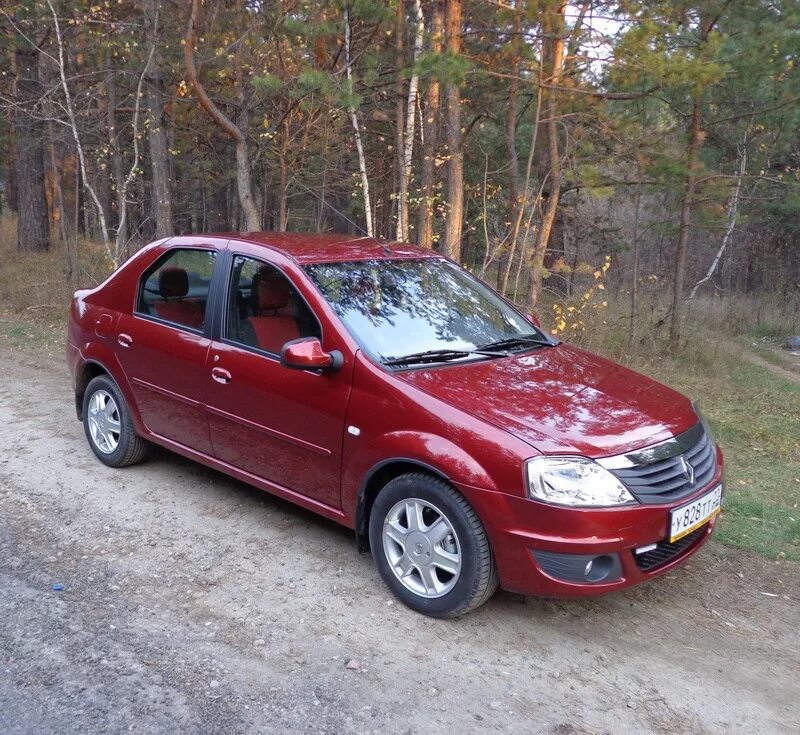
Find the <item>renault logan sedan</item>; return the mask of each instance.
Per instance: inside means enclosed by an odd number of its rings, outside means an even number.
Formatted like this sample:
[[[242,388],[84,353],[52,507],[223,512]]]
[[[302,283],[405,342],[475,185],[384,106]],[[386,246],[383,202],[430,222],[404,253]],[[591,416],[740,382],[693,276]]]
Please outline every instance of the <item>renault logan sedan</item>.
[[[67,348],[78,412],[92,451],[107,465],[120,468],[143,459],[148,443],[155,443],[353,528],[360,550],[370,550],[386,584],[410,608],[437,617],[459,616],[486,601],[499,586],[528,595],[563,596],[598,595],[648,580],[681,564],[710,537],[721,503],[722,456],[699,412],[687,398],[648,378],[552,338],[506,300],[460,266],[428,250],[342,235],[261,234],[170,237],[142,249],[97,289],[76,291],[72,305]]]

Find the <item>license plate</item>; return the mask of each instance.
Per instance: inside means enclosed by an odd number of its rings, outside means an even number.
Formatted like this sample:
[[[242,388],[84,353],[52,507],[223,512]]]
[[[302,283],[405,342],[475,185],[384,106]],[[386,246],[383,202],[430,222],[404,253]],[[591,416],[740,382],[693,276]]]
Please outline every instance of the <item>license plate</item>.
[[[694,531],[720,512],[722,495],[722,485],[718,485],[708,493],[689,503],[671,511],[670,518],[670,542],[674,542]]]

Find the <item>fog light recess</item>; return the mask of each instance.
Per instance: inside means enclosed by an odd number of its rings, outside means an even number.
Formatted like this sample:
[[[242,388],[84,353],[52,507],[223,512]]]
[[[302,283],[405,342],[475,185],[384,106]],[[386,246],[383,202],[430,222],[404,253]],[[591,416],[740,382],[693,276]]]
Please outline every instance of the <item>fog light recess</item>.
[[[614,558],[607,554],[592,558],[586,565],[584,572],[585,579],[590,582],[602,582],[607,578],[614,568]]]
[[[566,554],[535,549],[531,551],[539,567],[545,574],[558,580],[573,583],[594,584],[614,582],[622,578],[622,569],[619,557],[617,553],[599,554]]]

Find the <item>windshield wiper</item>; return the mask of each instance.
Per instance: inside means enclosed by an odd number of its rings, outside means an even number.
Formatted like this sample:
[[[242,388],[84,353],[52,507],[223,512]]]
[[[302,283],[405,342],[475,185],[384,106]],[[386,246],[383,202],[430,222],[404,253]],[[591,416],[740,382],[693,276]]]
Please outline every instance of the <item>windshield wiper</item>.
[[[500,340],[468,350],[442,349],[428,350],[397,357],[391,357],[383,360],[384,365],[391,366],[445,362],[475,355],[489,357],[503,357],[508,355],[507,350],[514,347],[537,346],[552,346],[553,342],[542,338],[538,335],[524,335]]]
[[[429,350],[383,360],[384,364],[388,366],[393,366],[411,364],[420,364],[446,361],[470,356],[473,353],[469,351],[446,349],[438,349],[436,350]]]
[[[553,346],[552,342],[543,338],[537,334],[532,334],[528,335],[523,335],[512,337],[481,345],[478,349],[483,350],[496,350],[509,349],[515,347],[522,347],[530,345],[543,346]]]
[[[494,358],[508,356],[503,352],[484,350],[482,347],[469,350],[441,349],[424,351],[398,357],[384,359],[383,364],[390,366],[443,362],[475,355]]]

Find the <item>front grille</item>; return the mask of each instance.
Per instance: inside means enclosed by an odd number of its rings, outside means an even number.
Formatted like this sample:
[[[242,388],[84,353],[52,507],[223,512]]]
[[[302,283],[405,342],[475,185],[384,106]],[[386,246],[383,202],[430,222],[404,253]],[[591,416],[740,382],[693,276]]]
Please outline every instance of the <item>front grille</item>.
[[[655,448],[648,457],[648,450],[642,450],[635,455],[640,459],[634,466],[610,470],[614,475],[623,482],[640,502],[646,504],[669,503],[688,495],[710,482],[716,472],[716,453],[714,445],[701,423],[672,440],[666,450],[669,454],[669,446],[675,453],[671,456],[663,457],[664,452]],[[691,470],[695,475],[690,482]]]
[[[671,561],[676,558],[695,544],[706,532],[708,528],[704,525],[691,533],[673,543],[665,541],[658,543],[655,549],[644,553],[639,554],[633,553],[634,559],[638,568],[643,571],[649,571],[661,566]]]

